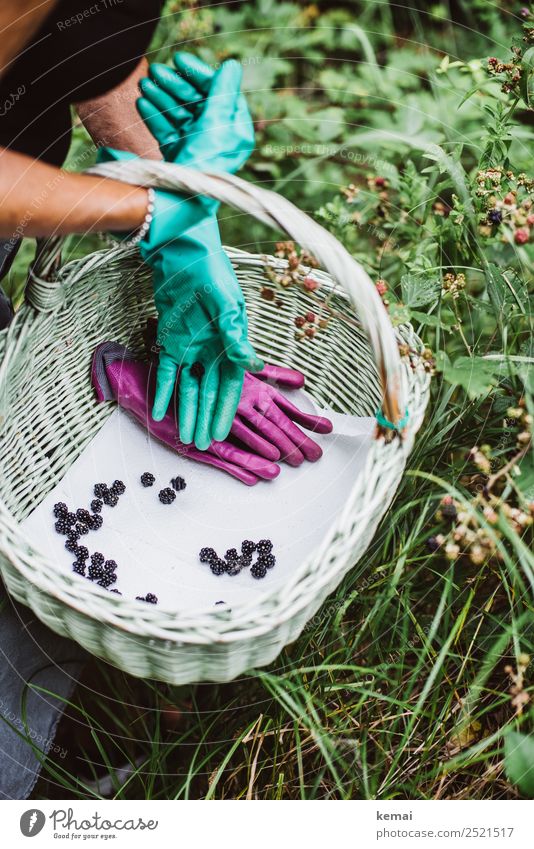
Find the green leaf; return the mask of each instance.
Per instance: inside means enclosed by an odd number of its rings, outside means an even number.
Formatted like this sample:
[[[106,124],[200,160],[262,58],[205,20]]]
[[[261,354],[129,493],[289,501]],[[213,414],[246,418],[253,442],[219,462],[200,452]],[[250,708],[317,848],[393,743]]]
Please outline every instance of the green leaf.
[[[505,737],[504,747],[505,757],[504,761],[506,773],[509,780],[518,787],[522,794],[530,798],[534,798],[534,736],[529,736],[510,730]]]
[[[521,460],[517,467],[520,471],[520,474],[514,478],[515,484],[527,502],[534,501],[534,459],[530,450]]]
[[[522,58],[521,65],[521,70],[520,89],[521,95],[528,108],[530,105],[530,85],[532,74],[534,71],[534,47],[531,47],[526,50]]]
[[[473,399],[487,394],[499,382],[494,376],[502,371],[502,365],[494,361],[489,361],[479,357],[470,357],[464,356],[456,359],[453,364],[444,362],[443,370],[444,378],[450,383],[464,389],[469,398]]]
[[[422,306],[428,304],[435,303],[438,299],[441,288],[441,283],[437,275],[421,274],[404,274],[401,279],[402,300],[407,306],[412,307]]]
[[[431,314],[414,310],[412,308],[411,315],[413,320],[425,326],[435,327],[433,328],[441,327],[443,330],[450,331],[452,326],[455,322],[454,316],[444,315],[444,313],[438,314]]]
[[[486,279],[488,295],[498,317],[503,318],[513,307],[525,315],[525,305],[528,301],[528,291],[525,282],[512,270],[501,270],[495,263],[488,263],[486,267]]]

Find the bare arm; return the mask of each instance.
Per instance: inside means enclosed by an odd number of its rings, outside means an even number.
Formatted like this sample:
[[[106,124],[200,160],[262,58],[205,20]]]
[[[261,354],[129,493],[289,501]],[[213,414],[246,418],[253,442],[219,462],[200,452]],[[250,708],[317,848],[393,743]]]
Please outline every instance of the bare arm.
[[[103,178],[71,173],[15,152],[0,148],[0,196],[2,200],[0,218],[0,238],[10,238],[20,236],[35,237],[110,230],[133,231],[143,223],[147,207],[147,190]]]
[[[135,102],[139,95],[138,83],[141,78],[148,75],[148,64],[144,57],[127,79],[118,86],[100,97],[77,104],[76,109],[83,123],[97,146],[109,146],[116,149],[129,151],[150,159],[162,159],[157,143],[136,111]]]

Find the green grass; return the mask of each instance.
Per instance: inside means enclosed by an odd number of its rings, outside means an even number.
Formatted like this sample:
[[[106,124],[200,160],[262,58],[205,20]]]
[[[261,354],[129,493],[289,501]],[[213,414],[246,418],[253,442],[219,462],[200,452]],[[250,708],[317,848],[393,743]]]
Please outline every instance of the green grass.
[[[528,104],[528,68],[524,67],[522,88],[506,93],[486,69],[488,55],[508,62],[512,42],[527,50],[521,23],[506,5],[459,1],[452,21],[449,6],[320,3],[320,18],[312,5],[258,1],[181,13],[175,2],[159,30],[154,44],[158,59],[167,59],[172,48],[193,50],[213,64],[228,55],[243,59],[247,92],[257,124],[257,149],[244,175],[282,191],[338,235],[374,278],[386,279],[391,319],[410,318],[431,349],[434,371],[430,409],[397,497],[371,547],[298,638],[272,665],[228,685],[198,685],[179,689],[134,679],[96,661],[90,662],[60,725],[58,742],[68,756],[47,758],[35,798],[174,798],[349,799],[505,798],[534,795],[534,777],[516,759],[533,745],[533,672],[528,656],[534,654],[533,567],[530,527],[519,532],[505,510],[527,510],[534,497],[532,449],[517,438],[526,428],[506,412],[523,402],[524,415],[533,412],[531,278],[532,246],[516,242],[517,220],[483,230],[491,195],[478,195],[480,171],[500,166],[517,176],[531,167],[533,113]],[[428,549],[428,537],[451,532],[451,524],[435,515],[443,495],[452,495],[457,508],[474,517],[492,552],[479,563],[467,543],[455,560]],[[264,229],[231,215],[223,223],[226,241],[252,249],[268,237]],[[499,522],[487,520],[479,492],[491,484]],[[456,299],[447,288],[447,274],[466,275]],[[351,183],[360,190],[350,201],[340,190]],[[483,447],[485,461],[466,456],[474,446]],[[387,196],[382,198],[375,177],[387,177]],[[523,670],[513,693],[511,675]]]

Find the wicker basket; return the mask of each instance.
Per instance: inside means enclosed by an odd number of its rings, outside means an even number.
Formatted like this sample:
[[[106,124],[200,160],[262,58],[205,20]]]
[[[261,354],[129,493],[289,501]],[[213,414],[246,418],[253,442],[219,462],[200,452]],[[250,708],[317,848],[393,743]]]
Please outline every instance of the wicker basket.
[[[266,281],[266,265],[283,267],[283,261],[228,249],[246,298],[253,344],[265,359],[303,370],[314,399],[344,412],[370,416],[381,406],[388,418],[398,420],[408,408],[408,424],[398,436],[378,428],[362,471],[343,510],[314,554],[298,565],[283,590],[263,594],[255,601],[223,610],[211,606],[192,612],[169,611],[105,592],[43,556],[25,537],[19,524],[58,482],[111,413],[110,405],[96,405],[89,376],[92,351],[99,342],[112,338],[142,351],[142,323],[154,310],[149,269],[141,263],[136,250],[121,248],[100,251],[50,272],[53,252],[43,256],[30,275],[26,301],[8,330],[0,334],[0,568],[9,592],[56,632],[72,638],[94,654],[132,674],[178,684],[202,681],[227,681],[252,668],[270,663],[286,644],[294,640],[327,597],[366,550],[395,493],[428,400],[428,376],[416,357],[399,359],[398,342],[405,342],[416,352],[423,347],[409,324],[394,329],[369,277],[334,238],[283,198],[233,177],[211,176],[176,166],[138,161],[98,166],[98,173],[136,184],[168,187],[219,198],[288,234],[320,260],[326,271],[314,271],[333,317],[312,343],[295,340],[293,318],[307,309],[317,310],[316,297],[293,285],[282,292],[282,309],[260,297],[260,288]]]

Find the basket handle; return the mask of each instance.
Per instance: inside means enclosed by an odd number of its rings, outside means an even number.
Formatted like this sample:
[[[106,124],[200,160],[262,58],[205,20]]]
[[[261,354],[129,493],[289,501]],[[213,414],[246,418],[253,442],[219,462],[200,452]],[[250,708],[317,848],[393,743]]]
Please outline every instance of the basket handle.
[[[135,185],[150,186],[179,191],[194,195],[207,195],[254,216],[259,220],[285,233],[292,239],[313,254],[347,293],[357,308],[359,319],[371,345],[382,383],[383,397],[382,409],[385,419],[391,423],[406,422],[406,386],[395,334],[386,310],[369,276],[336,238],[285,198],[271,191],[259,187],[231,174],[207,173],[160,161],[147,160],[139,158],[121,162],[101,163],[89,169],[86,173],[103,176]]]

